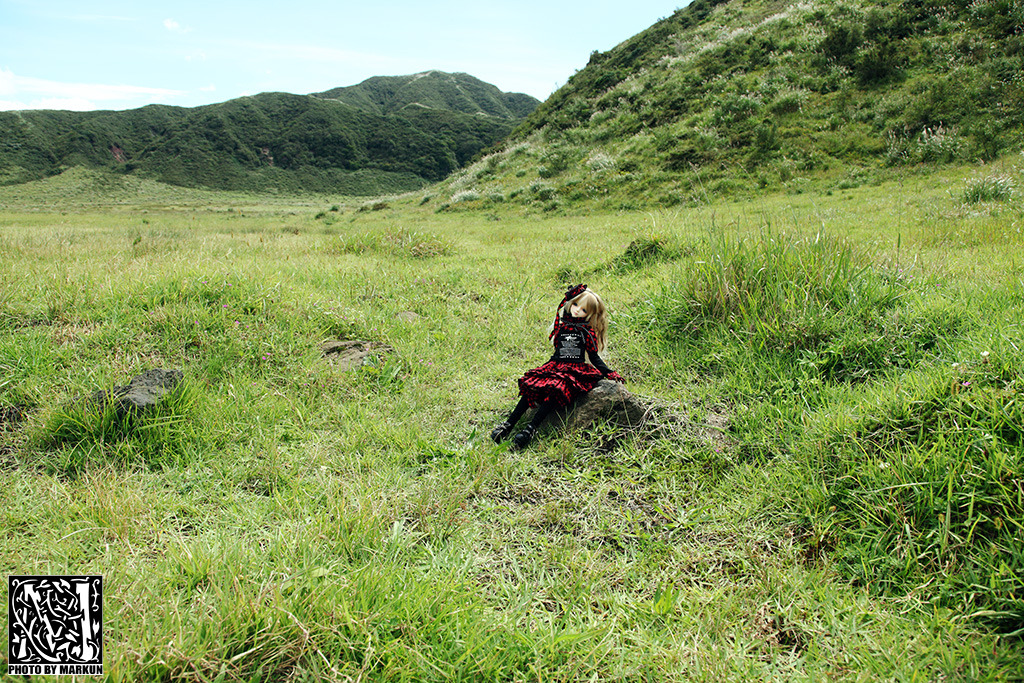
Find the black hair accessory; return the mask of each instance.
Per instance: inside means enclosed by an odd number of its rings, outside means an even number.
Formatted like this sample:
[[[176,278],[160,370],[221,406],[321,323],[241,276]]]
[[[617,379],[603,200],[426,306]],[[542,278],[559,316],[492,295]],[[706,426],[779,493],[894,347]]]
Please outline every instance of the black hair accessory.
[[[569,287],[560,303],[556,309],[554,324],[553,328],[548,338],[552,338],[558,332],[560,325],[560,317],[561,311],[567,302],[577,297],[587,290],[587,285],[583,283]]]

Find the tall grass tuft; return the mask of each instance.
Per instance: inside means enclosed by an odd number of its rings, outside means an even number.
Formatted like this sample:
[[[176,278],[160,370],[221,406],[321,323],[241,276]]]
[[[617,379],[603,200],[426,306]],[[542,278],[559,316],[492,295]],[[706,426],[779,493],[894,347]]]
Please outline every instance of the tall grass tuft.
[[[1008,201],[1014,198],[1017,193],[1016,183],[1013,178],[1007,175],[997,175],[980,178],[969,179],[966,183],[960,199],[965,204],[973,204],[994,201]]]
[[[58,456],[49,462],[50,469],[69,475],[77,475],[95,460],[130,466],[139,465],[158,467],[186,464],[192,457],[197,430],[194,423],[194,406],[198,391],[186,381],[182,381],[155,406],[144,410],[125,410],[115,401],[98,402],[88,399],[80,399],[52,411],[35,437],[39,445]]]
[[[859,318],[892,308],[899,302],[902,290],[897,279],[885,279],[874,271],[868,260],[849,244],[822,234],[809,238],[781,235],[762,234],[757,238],[741,240],[722,235],[708,237],[694,255],[694,260],[674,282],[664,286],[653,302],[656,325],[667,339],[701,335],[713,328],[723,328],[755,349],[808,349],[838,335],[844,320]]]
[[[452,254],[453,248],[449,241],[437,235],[425,234],[403,228],[391,228],[381,231],[346,235],[342,235],[325,245],[324,254],[347,254],[360,255],[370,253],[384,253],[418,259],[432,258]]]
[[[638,237],[631,242],[623,253],[613,258],[609,265],[614,272],[621,273],[626,273],[640,270],[658,263],[676,260],[689,253],[688,248],[669,239],[655,235],[648,237]]]
[[[763,235],[745,241],[718,235],[705,239],[678,277],[653,298],[653,327],[670,349],[680,349],[697,368],[715,366],[745,410],[735,427],[747,433],[738,451],[755,455],[758,463],[782,454],[796,458],[788,477],[811,476],[820,486],[794,486],[783,494],[792,510],[811,510],[810,554],[823,547],[833,549],[838,568],[855,582],[885,595],[921,594],[936,605],[985,622],[1003,633],[1024,633],[1024,466],[1024,412],[1017,395],[1024,373],[1015,355],[997,359],[987,351],[972,362],[945,363],[983,323],[961,305],[923,300],[921,288],[903,274],[883,272],[845,242],[818,236],[808,239]],[[822,383],[865,383],[872,400],[822,389]],[[810,439],[805,432],[808,423],[826,425]],[[866,382],[881,377],[899,377],[897,382]]]

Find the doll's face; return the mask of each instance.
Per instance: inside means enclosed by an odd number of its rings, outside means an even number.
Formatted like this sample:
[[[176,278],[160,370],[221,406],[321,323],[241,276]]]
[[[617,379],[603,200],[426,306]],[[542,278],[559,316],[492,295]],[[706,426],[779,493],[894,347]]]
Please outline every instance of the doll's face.
[[[588,317],[589,313],[585,304],[583,306],[578,302],[572,302],[569,307],[569,312],[572,317],[580,318],[584,318]]]

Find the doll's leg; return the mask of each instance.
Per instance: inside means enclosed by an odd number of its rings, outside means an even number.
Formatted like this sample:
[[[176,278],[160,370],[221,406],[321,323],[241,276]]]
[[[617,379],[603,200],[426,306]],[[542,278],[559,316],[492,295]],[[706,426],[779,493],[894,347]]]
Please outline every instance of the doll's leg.
[[[530,422],[521,430],[512,437],[512,447],[515,449],[525,448],[532,440],[543,421],[549,414],[553,408],[551,401],[545,401],[538,405],[537,409]]]
[[[528,409],[528,405],[525,398],[521,398],[507,419],[497,425],[491,433],[492,440],[499,443],[509,436],[516,425]]]

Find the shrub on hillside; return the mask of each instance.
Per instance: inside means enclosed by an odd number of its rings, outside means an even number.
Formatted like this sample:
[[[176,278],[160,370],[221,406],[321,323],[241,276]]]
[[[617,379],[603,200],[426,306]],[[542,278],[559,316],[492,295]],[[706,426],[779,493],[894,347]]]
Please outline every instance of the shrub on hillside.
[[[555,188],[548,184],[537,181],[533,183],[529,186],[529,192],[537,201],[548,201],[555,198],[557,195],[557,191]]]
[[[853,66],[857,51],[863,40],[862,31],[859,25],[851,22],[844,22],[833,25],[827,29],[826,34],[817,46],[817,50],[822,56],[826,64],[831,63],[848,67]]]
[[[964,204],[972,204],[990,201],[1008,201],[1017,195],[1016,183],[1012,177],[1005,175],[998,175],[968,180],[962,193],[961,198]]]
[[[481,196],[476,190],[466,189],[467,190],[462,190],[453,194],[451,198],[452,203],[470,202],[479,200]]]
[[[610,170],[614,170],[616,166],[615,160],[611,156],[604,152],[597,151],[591,154],[588,158],[586,162],[587,167],[592,171],[597,172]]]
[[[551,178],[559,175],[568,170],[571,160],[571,155],[566,149],[556,148],[544,156],[541,160],[541,165],[538,166],[537,171],[538,175],[542,178]]]
[[[965,158],[968,153],[968,146],[963,138],[955,128],[948,128],[941,126],[924,128],[914,136],[907,135],[906,130],[899,133],[891,131],[886,135],[885,161],[892,166],[923,163],[951,163]]]
[[[1024,0],[976,0],[969,5],[969,14],[978,27],[984,30],[995,38],[1003,38],[1024,33]]]
[[[860,82],[866,85],[870,85],[882,83],[896,76],[906,63],[906,59],[897,46],[890,42],[884,41],[872,45],[861,51],[857,58],[854,70]]]

